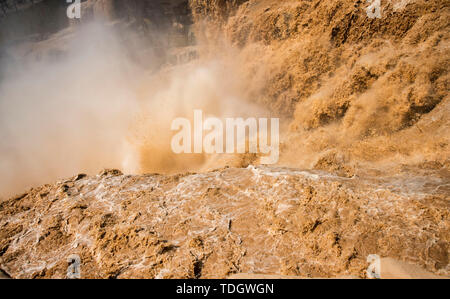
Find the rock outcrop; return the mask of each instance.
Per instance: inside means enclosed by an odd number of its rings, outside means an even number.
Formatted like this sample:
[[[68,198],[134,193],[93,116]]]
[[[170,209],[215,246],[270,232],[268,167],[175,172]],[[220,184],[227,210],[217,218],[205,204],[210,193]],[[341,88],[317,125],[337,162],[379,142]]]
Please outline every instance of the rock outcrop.
[[[305,172],[283,168],[251,167],[244,169],[225,169],[203,174],[126,176],[117,171],[105,171],[96,176],[79,175],[66,181],[33,189],[22,195],[0,204],[0,264],[13,278],[65,278],[68,266],[67,258],[75,253],[81,258],[81,278],[224,278],[236,273],[280,274],[307,277],[365,276],[368,265],[366,259],[369,254],[392,257],[419,265],[434,273],[447,276],[450,272],[448,261],[450,234],[448,191],[439,187],[443,182],[442,178],[418,177],[406,179],[400,183],[391,178],[376,180],[347,179],[318,172]]]

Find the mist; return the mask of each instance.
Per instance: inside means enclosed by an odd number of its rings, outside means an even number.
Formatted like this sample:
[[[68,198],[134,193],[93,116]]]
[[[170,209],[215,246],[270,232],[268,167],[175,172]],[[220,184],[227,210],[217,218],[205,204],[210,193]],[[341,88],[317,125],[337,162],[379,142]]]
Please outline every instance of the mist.
[[[266,110],[245,101],[245,87],[234,74],[235,67],[225,56],[220,59],[196,60],[180,65],[164,65],[151,49],[159,46],[150,44],[131,32],[103,23],[94,22],[65,30],[46,41],[8,49],[8,61],[1,66],[3,80],[0,84],[0,177],[0,195],[8,196],[31,187],[72,176],[78,173],[96,173],[105,168],[119,169],[128,174],[134,174],[150,172],[173,173],[188,171],[200,171],[232,164],[240,165],[241,159],[231,155],[175,155],[170,148],[170,140],[174,132],[170,130],[171,121],[178,117],[192,118],[194,109],[201,109],[208,115],[219,117],[242,117],[267,115]],[[122,40],[125,32],[127,43]]]

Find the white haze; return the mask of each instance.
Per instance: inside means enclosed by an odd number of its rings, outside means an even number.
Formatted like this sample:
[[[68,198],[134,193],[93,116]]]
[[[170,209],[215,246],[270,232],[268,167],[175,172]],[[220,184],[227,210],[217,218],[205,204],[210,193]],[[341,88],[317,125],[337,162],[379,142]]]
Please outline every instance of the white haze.
[[[220,62],[205,62],[170,68],[156,74],[150,66],[158,63],[145,44],[145,51],[139,52],[142,46],[139,40],[131,47],[109,26],[90,24],[74,32],[60,33],[56,41],[29,45],[21,48],[34,49],[25,56],[17,49],[10,49],[16,58],[1,66],[0,103],[0,196],[7,196],[23,191],[27,188],[54,181],[80,173],[95,173],[104,168],[118,168],[128,173],[157,172],[172,172],[202,169],[203,165],[209,165],[214,157],[174,155],[170,149],[170,139],[173,133],[170,129],[170,122],[177,117],[192,117],[193,109],[199,109],[218,117],[229,116],[240,117],[264,115],[264,111],[242,102],[243,86]],[[61,48],[62,57],[47,56],[56,45]],[[136,63],[135,55],[140,53],[146,53],[143,57],[144,63]]]

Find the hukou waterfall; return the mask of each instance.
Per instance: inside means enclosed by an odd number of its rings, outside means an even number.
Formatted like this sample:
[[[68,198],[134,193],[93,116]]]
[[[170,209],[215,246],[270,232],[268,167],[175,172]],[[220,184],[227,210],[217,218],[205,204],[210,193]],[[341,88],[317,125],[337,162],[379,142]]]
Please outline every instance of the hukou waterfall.
[[[0,0],[0,277],[11,279],[56,278],[242,279],[325,278],[450,278],[450,2],[439,0],[95,0]]]

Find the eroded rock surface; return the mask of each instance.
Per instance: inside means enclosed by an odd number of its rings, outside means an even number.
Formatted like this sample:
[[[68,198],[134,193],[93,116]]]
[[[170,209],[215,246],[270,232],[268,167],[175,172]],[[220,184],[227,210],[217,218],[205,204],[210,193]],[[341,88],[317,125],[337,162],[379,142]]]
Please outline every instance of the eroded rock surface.
[[[22,195],[0,204],[0,266],[14,278],[65,278],[68,265],[67,258],[74,253],[81,257],[81,278],[224,278],[236,273],[253,273],[321,277],[347,276],[364,277],[367,266],[366,257],[370,254],[392,257],[419,265],[435,274],[448,275],[450,271],[448,261],[448,248],[450,233],[448,189],[440,188],[447,181],[439,176],[397,180],[389,179],[366,180],[359,178],[342,178],[319,172],[306,172],[284,168],[250,167],[243,169],[228,168],[208,173],[171,176],[155,175],[131,176],[123,175],[118,171],[105,171],[96,176],[79,175],[69,180],[33,189]]]

